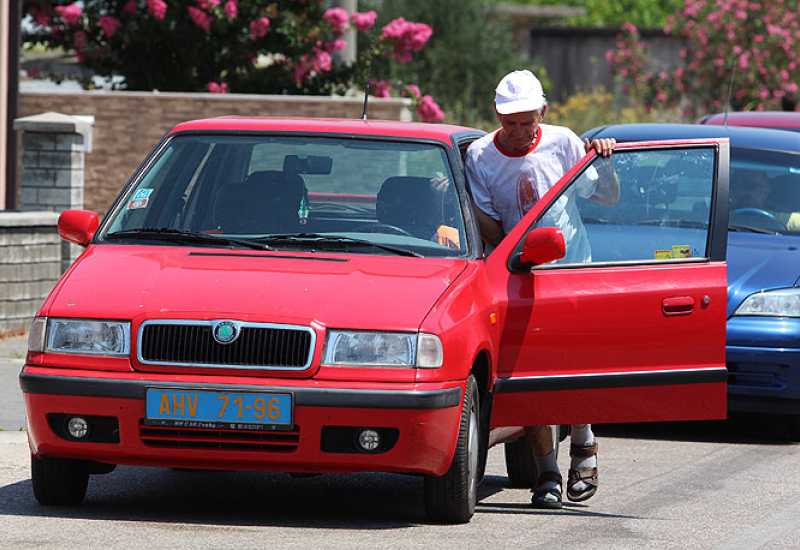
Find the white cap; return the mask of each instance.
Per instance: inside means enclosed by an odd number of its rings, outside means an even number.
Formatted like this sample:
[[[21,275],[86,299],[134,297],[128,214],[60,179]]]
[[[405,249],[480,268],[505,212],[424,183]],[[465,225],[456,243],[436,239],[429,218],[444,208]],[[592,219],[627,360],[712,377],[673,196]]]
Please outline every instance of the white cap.
[[[495,103],[496,109],[499,114],[508,114],[535,111],[543,107],[546,102],[541,84],[530,70],[516,70],[503,77],[496,88]]]

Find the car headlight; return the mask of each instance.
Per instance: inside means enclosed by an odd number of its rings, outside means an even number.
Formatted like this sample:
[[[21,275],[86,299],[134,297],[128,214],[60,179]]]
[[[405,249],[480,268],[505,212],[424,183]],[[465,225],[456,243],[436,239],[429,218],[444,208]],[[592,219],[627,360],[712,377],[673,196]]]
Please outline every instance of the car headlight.
[[[130,330],[130,322],[99,320],[57,319],[51,318],[47,320],[45,352],[100,355],[125,355],[129,354]]]
[[[768,316],[783,317],[800,317],[800,288],[788,288],[782,289],[758,292],[750,295],[744,301],[736,310],[734,315]]]
[[[327,365],[391,366],[406,367],[433,368],[441,367],[443,363],[443,353],[441,341],[437,336],[425,333],[402,333],[330,330],[328,336],[323,361]]]

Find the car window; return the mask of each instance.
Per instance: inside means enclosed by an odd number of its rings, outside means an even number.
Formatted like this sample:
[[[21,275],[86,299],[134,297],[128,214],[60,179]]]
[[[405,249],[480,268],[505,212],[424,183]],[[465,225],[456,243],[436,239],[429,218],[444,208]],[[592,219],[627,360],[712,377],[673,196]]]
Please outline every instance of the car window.
[[[730,206],[730,223],[733,230],[760,230],[774,233],[789,234],[800,234],[800,154],[795,154],[752,149],[734,148],[731,155]]]
[[[631,151],[620,151],[607,158],[598,157],[539,218],[536,227],[560,227],[566,243],[566,254],[557,264],[588,264],[613,262],[668,261],[705,257],[715,168],[715,157],[713,149],[706,147],[685,149],[670,149]],[[619,199],[612,205],[598,204],[596,190],[617,179],[619,186]]]
[[[367,139],[286,136],[183,135],[171,139],[113,213],[106,233],[142,228],[160,228],[248,239],[265,239],[270,236],[302,233],[344,237],[406,248],[422,255],[447,256],[466,254],[466,241],[461,207],[445,147],[432,143]],[[303,247],[297,241],[274,246]],[[358,249],[374,253],[375,249]]]

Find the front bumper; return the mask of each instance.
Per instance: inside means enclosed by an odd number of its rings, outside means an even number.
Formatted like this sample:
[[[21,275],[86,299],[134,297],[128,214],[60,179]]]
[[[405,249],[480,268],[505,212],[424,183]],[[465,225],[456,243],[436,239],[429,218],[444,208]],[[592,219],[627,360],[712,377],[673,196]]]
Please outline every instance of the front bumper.
[[[726,363],[729,372],[728,387],[728,402],[730,411],[776,414],[800,414],[800,319],[760,317],[735,317],[728,320],[727,333]]]
[[[379,471],[443,475],[450,466],[457,438],[464,382],[418,384],[364,384],[248,378],[232,380],[223,376],[208,377],[84,371],[26,365],[19,376],[28,414],[28,431],[31,450],[35,455],[93,460],[107,463],[211,469],[246,469],[301,472]],[[154,429],[144,425],[146,389],[150,386],[234,391],[291,392],[294,398],[294,428],[288,433],[242,432],[231,430]],[[329,451],[322,448],[323,428],[364,427],[384,429],[398,435],[390,448],[380,453]],[[66,439],[52,427],[52,417],[61,414],[118,418],[118,442],[88,442]]]

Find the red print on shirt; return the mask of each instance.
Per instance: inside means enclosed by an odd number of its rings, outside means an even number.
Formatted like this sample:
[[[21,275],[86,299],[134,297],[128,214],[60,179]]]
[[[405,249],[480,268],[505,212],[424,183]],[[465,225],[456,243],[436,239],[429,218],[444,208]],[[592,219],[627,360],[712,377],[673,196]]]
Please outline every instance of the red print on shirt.
[[[535,186],[528,175],[522,174],[519,178],[517,184],[518,205],[522,214],[525,215],[539,199],[539,196]]]

